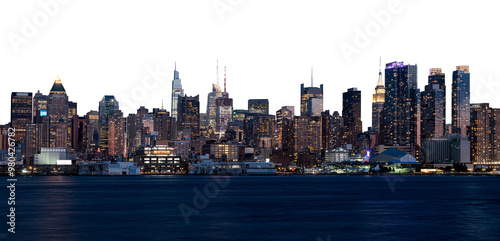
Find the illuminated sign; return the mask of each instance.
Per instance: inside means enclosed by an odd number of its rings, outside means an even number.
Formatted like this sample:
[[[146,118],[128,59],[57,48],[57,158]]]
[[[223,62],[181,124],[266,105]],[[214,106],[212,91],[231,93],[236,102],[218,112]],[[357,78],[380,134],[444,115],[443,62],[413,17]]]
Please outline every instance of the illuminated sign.
[[[40,110],[40,116],[43,116],[41,117],[47,116],[47,110]]]

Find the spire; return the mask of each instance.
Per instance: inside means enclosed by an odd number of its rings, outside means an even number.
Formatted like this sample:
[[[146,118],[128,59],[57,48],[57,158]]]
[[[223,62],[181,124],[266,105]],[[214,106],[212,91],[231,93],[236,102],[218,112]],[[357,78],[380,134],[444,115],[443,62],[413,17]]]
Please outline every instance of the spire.
[[[381,58],[380,56],[379,65],[379,77],[378,81],[377,86],[384,86],[383,80],[382,79],[381,64]]]
[[[381,75],[381,57],[380,55],[379,62],[379,72]]]
[[[313,87],[313,68],[311,65],[311,87]]]
[[[163,106],[163,100],[162,98],[162,102],[161,109],[163,110],[164,109]]]
[[[217,75],[217,86],[219,86],[219,80],[218,67],[218,58],[217,61],[217,65],[216,69]]]
[[[176,69],[176,62],[174,62],[174,79],[179,79],[179,73]]]
[[[226,89],[226,66],[224,66],[224,95],[227,95],[226,92],[227,94]]]

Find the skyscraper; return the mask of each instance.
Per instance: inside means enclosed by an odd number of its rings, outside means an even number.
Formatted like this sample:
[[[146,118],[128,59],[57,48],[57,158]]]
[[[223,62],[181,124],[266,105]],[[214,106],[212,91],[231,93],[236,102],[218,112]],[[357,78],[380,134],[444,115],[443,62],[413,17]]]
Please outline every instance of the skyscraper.
[[[319,88],[317,87],[313,87],[313,77],[311,72],[311,87],[304,87],[304,84],[301,84],[301,116],[320,116],[323,109],[323,85],[321,84]]]
[[[212,90],[213,91],[208,94],[207,103],[206,120],[207,132],[212,134],[215,133],[216,125],[216,101],[217,99],[222,97],[222,91],[220,86],[219,85],[218,60],[217,62],[216,73],[217,84],[212,84]]]
[[[182,131],[190,128],[191,135],[191,139],[192,145],[190,146],[197,148],[196,151],[200,149],[199,143],[194,143],[199,140],[200,132],[200,112],[199,95],[193,97],[187,96],[179,96],[178,101],[178,120],[177,131]]]
[[[407,146],[417,144],[418,134],[417,126],[418,118],[417,108],[419,95],[417,92],[417,65],[406,65],[402,62],[393,62],[386,64],[385,75],[385,86],[386,90],[383,114],[382,131],[381,136],[383,144],[392,146],[396,145]]]
[[[11,97],[11,127],[15,128],[16,135],[14,137],[15,141],[20,141],[26,134],[27,125],[32,123],[32,92],[12,92]]]
[[[226,88],[226,68],[224,68],[224,92],[222,93],[222,97],[217,98],[215,102],[215,110],[216,114],[215,119],[215,127],[214,134],[217,136],[215,138],[219,139],[224,136],[229,122],[232,121],[233,109],[233,100],[230,98]]]
[[[251,113],[258,113],[268,115],[269,113],[269,100],[267,99],[249,99],[248,102],[248,112]]]
[[[470,79],[469,66],[465,65],[457,66],[455,71],[453,72],[452,95],[452,132],[457,133],[465,136],[467,132],[467,128],[470,124]]]
[[[111,95],[105,95],[99,103],[99,124],[100,128],[99,135],[100,133],[99,142],[99,146],[104,150],[108,150],[109,144],[109,125],[110,119],[115,115],[115,111],[119,111],[119,104],[115,97]]]
[[[350,144],[356,145],[357,141],[358,134],[362,133],[361,108],[361,92],[356,88],[351,88],[347,90],[349,91],[343,93],[343,106],[342,115],[344,119],[344,132],[346,138],[345,143]]]
[[[176,120],[178,120],[178,98],[184,96],[184,91],[182,88],[181,80],[179,77],[179,73],[176,69],[176,63],[175,65],[174,74],[174,78],[172,81],[172,89],[171,108],[171,116]]]
[[[68,97],[60,79],[61,78],[57,78],[54,83],[51,89],[47,99],[47,112],[49,117],[50,125],[49,123],[50,134],[49,139],[50,147],[62,147],[66,148],[68,144],[68,112],[69,108]]]
[[[293,121],[294,117],[294,106],[283,106],[282,108],[277,111],[276,110],[276,115],[277,135],[277,142],[278,148],[283,148],[283,142],[286,135],[284,135],[286,131],[286,127],[287,123],[285,122],[289,122]]]
[[[108,116],[108,156],[119,156],[124,154],[125,150],[125,135],[124,137],[125,129],[125,120],[121,111],[117,109],[115,109],[112,114]]]
[[[471,160],[473,164],[490,165],[500,165],[500,109],[491,109],[488,103],[482,103],[480,104],[472,104],[470,108],[471,112],[471,120],[468,133],[471,146]]]
[[[445,77],[444,73],[441,73],[441,69],[432,68],[430,72],[428,85],[425,86],[425,90],[421,94],[421,139],[422,141],[433,138],[444,137],[445,131],[445,108],[446,104],[445,99]]]
[[[379,72],[379,76],[376,88],[375,89],[375,93],[373,94],[372,109],[372,130],[376,132],[380,131],[381,112],[383,111],[383,108],[385,100],[385,89],[383,80],[382,78],[381,67],[380,65]]]
[[[33,99],[33,119],[34,121],[37,116],[42,116],[46,117],[47,115],[47,96],[42,94],[39,90],[34,96]]]

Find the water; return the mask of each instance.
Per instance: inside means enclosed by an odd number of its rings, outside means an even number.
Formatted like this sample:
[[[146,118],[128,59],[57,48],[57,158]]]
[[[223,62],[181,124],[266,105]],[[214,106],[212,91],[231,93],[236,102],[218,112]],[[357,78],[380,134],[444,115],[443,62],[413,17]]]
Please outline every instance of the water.
[[[6,240],[241,240],[423,240],[500,240],[500,178],[488,176],[309,176],[225,177],[214,178],[205,176],[81,177],[31,177],[19,178],[16,191],[16,234],[9,234]],[[190,216],[182,217],[179,204],[186,213],[193,212]],[[2,210],[8,211],[7,203],[2,201]],[[7,190],[2,190],[2,196],[7,199]],[[7,224],[0,233],[7,234]],[[209,197],[203,194],[206,187]],[[201,194],[197,194],[193,189],[199,190]]]

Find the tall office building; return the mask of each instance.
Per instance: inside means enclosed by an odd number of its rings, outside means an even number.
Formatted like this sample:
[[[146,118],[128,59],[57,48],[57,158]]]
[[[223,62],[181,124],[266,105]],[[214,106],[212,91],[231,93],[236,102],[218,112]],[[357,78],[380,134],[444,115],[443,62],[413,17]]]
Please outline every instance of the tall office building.
[[[349,91],[343,93],[343,106],[342,115],[344,119],[345,144],[349,144],[356,145],[357,141],[358,134],[362,133],[361,108],[361,92],[356,88],[351,88],[347,90]]]
[[[47,96],[42,94],[39,90],[34,96],[33,99],[33,120],[35,120],[37,116],[41,116],[46,117],[47,115],[47,102],[48,104]]]
[[[39,123],[35,123],[31,124],[27,124],[26,127],[26,133],[24,145],[24,153],[23,153],[27,162],[27,163],[31,164],[33,160],[34,154],[35,154],[39,153],[42,147],[43,147],[44,131],[47,131],[43,124]]]
[[[216,80],[217,78],[217,82],[216,84],[212,84],[212,92],[209,93],[207,99],[206,124],[208,134],[209,133],[215,133],[216,127],[216,100],[219,98],[223,97],[222,91],[220,86],[219,85],[218,63],[218,60],[217,63],[217,69],[216,71],[217,75]]]
[[[301,104],[300,106],[301,116],[320,116],[323,109],[323,85],[321,84],[319,88],[317,87],[313,87],[313,77],[311,72],[311,87],[304,87],[304,84],[301,84]]]
[[[465,136],[467,132],[467,128],[470,124],[470,79],[469,66],[465,65],[457,66],[455,71],[453,72],[452,95],[452,132],[457,133]]]
[[[309,152],[316,153],[320,151],[322,146],[321,141],[322,141],[321,126],[321,117],[296,116],[294,119],[294,152]]]
[[[159,133],[158,134],[158,139],[161,140],[172,140],[172,130],[173,132],[172,125],[172,118],[170,117],[170,113],[164,109],[163,110],[163,105],[161,109],[153,109],[154,121],[154,131]]]
[[[105,95],[99,103],[99,125],[100,129],[99,134],[100,134],[99,139],[99,147],[104,150],[108,150],[109,144],[109,124],[110,118],[115,115],[115,111],[119,111],[119,104],[115,97],[111,95]]]
[[[326,149],[325,150],[334,148],[333,147],[333,131],[332,133],[333,118],[329,110],[327,110],[321,113],[321,129],[322,137],[321,135],[322,141],[321,140],[322,145],[322,149]]]
[[[419,96],[417,85],[417,65],[406,65],[402,62],[393,62],[386,64],[385,75],[385,86],[386,90],[383,114],[382,129],[381,135],[382,143],[389,146],[393,146],[397,145],[404,146],[416,145],[418,142],[418,115],[417,111]]]
[[[19,142],[26,134],[27,125],[32,123],[32,92],[12,92],[11,97],[11,126],[16,129],[14,139]]]
[[[178,118],[178,101],[179,97],[183,97],[184,95],[184,91],[182,88],[181,80],[179,77],[179,73],[176,69],[176,65],[175,63],[174,74],[174,78],[172,81],[172,87],[171,106],[171,115],[177,122]]]
[[[216,124],[215,133],[218,137],[218,139],[225,137],[225,133],[229,122],[232,121],[233,109],[233,101],[230,97],[229,99],[229,94],[226,89],[226,68],[224,68],[224,92],[222,93],[222,97],[216,99]]]
[[[496,165],[497,168],[500,164],[500,109],[494,109],[490,108],[488,103],[482,103],[480,104],[472,104],[470,108],[471,112],[471,120],[468,133],[471,146],[471,160],[473,164],[488,165]]]
[[[331,131],[332,139],[331,138],[332,144],[332,148],[335,148],[340,147],[344,144],[342,140],[343,133],[344,121],[343,117],[341,117],[338,111],[334,111],[332,115],[332,121],[331,125],[332,129]]]
[[[268,115],[269,113],[269,100],[267,99],[249,99],[248,102],[248,112],[251,113],[256,113]]]
[[[253,113],[254,114],[248,113],[243,123],[244,135],[245,140],[248,146],[255,148],[269,148],[274,146],[275,120],[275,115],[268,115]]]
[[[192,145],[190,146],[197,148],[196,151],[200,149],[199,143],[194,143],[199,140],[200,134],[200,112],[199,95],[193,97],[187,96],[179,96],[178,101],[178,112],[177,131],[182,131],[190,128],[191,134],[191,139]]]
[[[108,156],[119,156],[124,154],[125,150],[125,120],[121,111],[116,108],[111,115],[108,115]]]
[[[381,67],[380,65],[379,72],[379,76],[376,88],[375,89],[375,93],[373,94],[372,109],[372,130],[379,133],[380,129],[381,113],[382,113],[385,100],[385,89],[383,80],[382,78]]]
[[[85,143],[84,148],[91,149],[92,147],[96,147],[99,146],[99,112],[97,111],[89,111],[85,116],[85,123],[86,121],[85,130],[85,134],[84,141]]]
[[[286,130],[286,122],[289,121],[293,121],[294,117],[294,106],[283,106],[282,108],[277,111],[276,112],[276,116],[277,136],[277,142],[278,148],[283,148],[283,143]]]
[[[429,81],[421,95],[421,140],[424,141],[428,139],[444,137],[445,131],[445,108],[446,104],[445,99],[445,78],[444,73],[441,73],[441,69],[430,69]]]
[[[60,79],[61,78],[57,78],[54,83],[51,89],[47,99],[47,111],[49,118],[50,123],[49,126],[50,131],[49,142],[50,147],[62,147],[66,148],[68,144],[68,114],[69,108],[68,97]]]

